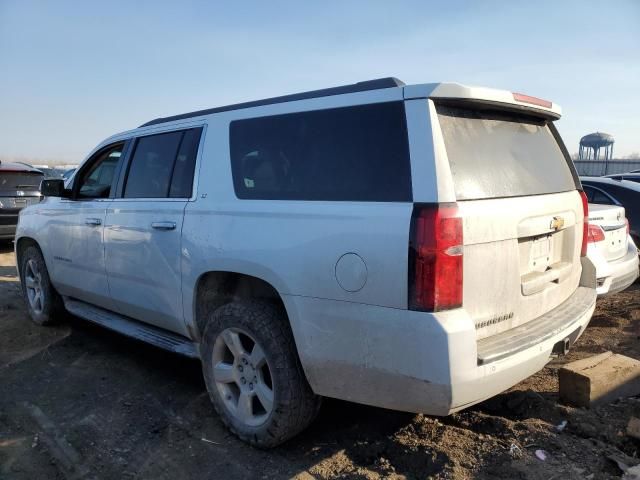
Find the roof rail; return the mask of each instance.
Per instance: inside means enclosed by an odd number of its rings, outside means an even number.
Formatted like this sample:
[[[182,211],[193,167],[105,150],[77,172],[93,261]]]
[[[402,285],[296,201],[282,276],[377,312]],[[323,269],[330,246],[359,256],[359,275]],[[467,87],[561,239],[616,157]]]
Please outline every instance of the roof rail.
[[[287,95],[254,101],[207,109],[167,117],[163,117],[155,119],[143,124],[139,128],[163,123],[178,120],[228,111],[300,100],[322,97],[365,91],[397,87],[401,87],[405,85],[402,81],[394,77],[387,77],[378,79],[359,82],[354,84],[323,89]]]

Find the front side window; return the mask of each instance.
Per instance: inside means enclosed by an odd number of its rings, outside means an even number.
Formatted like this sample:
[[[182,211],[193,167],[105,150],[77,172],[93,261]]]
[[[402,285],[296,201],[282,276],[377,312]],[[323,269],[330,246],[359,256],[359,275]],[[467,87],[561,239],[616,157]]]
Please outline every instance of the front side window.
[[[123,198],[187,198],[191,196],[197,149],[201,132],[201,128],[171,132],[142,137],[137,140],[129,167],[123,194]]]
[[[110,194],[116,170],[124,148],[124,142],[116,145],[109,147],[98,154],[96,159],[87,170],[83,172],[78,180],[77,194],[78,198],[90,199],[99,198],[108,198]]]
[[[243,199],[302,200],[403,202],[412,200],[410,167],[404,106],[402,102],[385,103],[287,114],[233,121],[230,125],[230,151],[234,187],[237,197]]]

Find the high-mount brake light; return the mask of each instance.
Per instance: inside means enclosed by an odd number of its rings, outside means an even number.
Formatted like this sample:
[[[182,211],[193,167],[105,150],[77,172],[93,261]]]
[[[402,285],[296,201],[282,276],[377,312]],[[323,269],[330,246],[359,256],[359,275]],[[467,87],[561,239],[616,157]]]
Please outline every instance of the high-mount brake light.
[[[552,108],[552,102],[546,100],[531,96],[519,93],[512,92],[514,100],[522,103],[526,103],[547,108]]]
[[[581,256],[584,257],[587,255],[588,239],[589,232],[588,213],[588,200],[586,195],[584,191],[580,191],[580,195],[582,200],[582,204],[584,217],[583,222],[583,233],[581,251]]]
[[[456,203],[432,205],[415,206],[412,220],[409,259],[409,308],[413,310],[428,311],[442,311],[461,307],[463,295],[463,235],[462,220],[458,214],[458,209]]]

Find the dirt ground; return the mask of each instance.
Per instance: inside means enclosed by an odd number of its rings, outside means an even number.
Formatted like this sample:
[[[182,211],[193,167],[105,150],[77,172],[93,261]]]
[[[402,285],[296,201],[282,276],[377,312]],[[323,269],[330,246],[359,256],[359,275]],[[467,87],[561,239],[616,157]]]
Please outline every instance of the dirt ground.
[[[630,415],[640,416],[640,398],[625,398],[591,411],[565,407],[557,403],[557,370],[563,363],[609,350],[640,359],[640,285],[599,302],[589,328],[567,357],[552,362],[541,372],[494,399],[449,417],[439,418],[394,412],[327,399],[316,422],[305,433],[277,449],[263,452],[244,445],[226,431],[210,405],[198,363],[128,339],[71,317],[65,324],[51,328],[36,327],[28,320],[15,274],[13,253],[9,244],[0,245],[0,478],[15,479],[99,479],[258,478],[353,478],[357,479],[402,478],[602,479],[619,477],[623,474],[610,455],[632,465],[639,463],[639,442],[624,435],[625,427]],[[567,427],[559,433],[555,427],[566,419]],[[544,461],[535,457],[538,449],[547,453]]]

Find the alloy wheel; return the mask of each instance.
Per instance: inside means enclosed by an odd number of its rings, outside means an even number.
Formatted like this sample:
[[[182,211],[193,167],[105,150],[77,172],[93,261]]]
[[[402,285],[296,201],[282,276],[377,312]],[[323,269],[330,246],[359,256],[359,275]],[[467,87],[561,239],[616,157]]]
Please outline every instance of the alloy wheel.
[[[28,260],[25,268],[24,279],[29,304],[32,310],[37,314],[42,313],[44,308],[45,294],[42,284],[42,274],[36,260],[32,258]]]
[[[248,426],[259,426],[267,420],[273,409],[274,393],[272,378],[270,367],[264,351],[254,337],[244,330],[237,328],[227,328],[218,335],[213,350],[213,374],[216,387],[225,405],[234,418]]]

